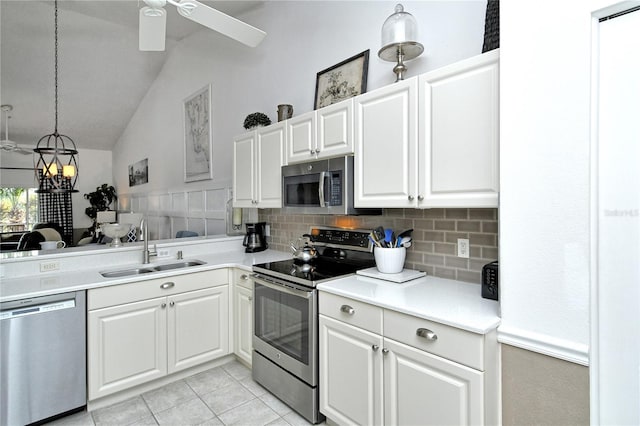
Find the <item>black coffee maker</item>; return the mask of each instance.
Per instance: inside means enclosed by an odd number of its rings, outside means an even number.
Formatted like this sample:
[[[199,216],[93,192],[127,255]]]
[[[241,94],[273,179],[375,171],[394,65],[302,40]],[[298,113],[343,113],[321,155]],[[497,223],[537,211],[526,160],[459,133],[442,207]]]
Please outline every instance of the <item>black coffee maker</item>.
[[[246,247],[245,252],[249,253],[258,252],[266,250],[268,246],[266,240],[265,236],[265,232],[266,222],[258,222],[256,223],[246,223],[246,234],[243,241],[243,246]]]

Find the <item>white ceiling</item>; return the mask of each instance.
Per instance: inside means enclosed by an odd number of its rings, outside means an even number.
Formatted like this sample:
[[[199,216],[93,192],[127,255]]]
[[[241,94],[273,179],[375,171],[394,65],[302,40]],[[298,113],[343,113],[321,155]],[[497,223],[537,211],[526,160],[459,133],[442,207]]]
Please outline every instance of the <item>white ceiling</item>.
[[[166,52],[138,52],[138,11],[145,3],[137,0],[58,0],[59,54],[59,132],[70,136],[80,149],[111,149],[125,128],[165,61]],[[54,14],[53,1],[1,0],[0,5],[0,36],[1,62],[0,103],[13,105],[9,126],[9,139],[22,145],[35,146],[40,137],[54,131]],[[211,31],[178,15],[173,6],[167,4],[167,51],[183,38],[197,31]],[[262,1],[205,1],[207,4],[225,13],[235,16],[260,5]]]

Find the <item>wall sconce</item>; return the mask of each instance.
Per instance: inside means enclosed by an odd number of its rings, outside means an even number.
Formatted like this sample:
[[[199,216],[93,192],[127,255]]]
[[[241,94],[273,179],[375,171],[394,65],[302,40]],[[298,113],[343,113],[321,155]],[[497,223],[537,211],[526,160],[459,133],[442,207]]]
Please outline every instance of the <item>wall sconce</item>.
[[[417,42],[417,24],[415,18],[409,13],[405,12],[402,4],[397,4],[395,8],[395,12],[387,18],[382,27],[382,47],[377,54],[383,60],[397,63],[393,70],[397,77],[396,82],[404,79],[404,73],[408,70],[403,61],[414,59],[423,53],[424,49],[423,45]]]

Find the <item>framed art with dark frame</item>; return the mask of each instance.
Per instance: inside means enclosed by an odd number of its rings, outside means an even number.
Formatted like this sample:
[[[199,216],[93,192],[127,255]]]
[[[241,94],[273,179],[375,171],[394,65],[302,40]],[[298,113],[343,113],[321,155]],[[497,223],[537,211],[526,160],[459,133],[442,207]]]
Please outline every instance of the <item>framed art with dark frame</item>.
[[[212,153],[211,100],[211,85],[207,85],[185,99],[183,103],[184,131],[184,180],[187,182],[212,179],[213,175],[212,170]]]
[[[314,109],[318,109],[366,92],[368,68],[369,50],[366,50],[331,67],[317,73]]]

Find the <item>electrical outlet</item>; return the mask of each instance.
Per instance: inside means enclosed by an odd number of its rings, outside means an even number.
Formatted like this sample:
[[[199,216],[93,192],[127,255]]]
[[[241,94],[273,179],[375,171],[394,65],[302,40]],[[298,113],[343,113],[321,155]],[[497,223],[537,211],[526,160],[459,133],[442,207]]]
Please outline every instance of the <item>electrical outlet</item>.
[[[40,265],[40,272],[46,272],[55,271],[59,270],[59,262],[57,261],[49,261],[47,262],[41,262]]]
[[[266,224],[264,230],[265,235],[266,237],[270,237],[270,225],[268,224]]]
[[[158,255],[156,256],[161,257],[169,257],[169,250],[167,249],[160,249],[157,251]]]
[[[457,253],[458,257],[465,258],[469,258],[469,240],[467,239],[458,239],[457,242],[457,246],[458,248]]]

